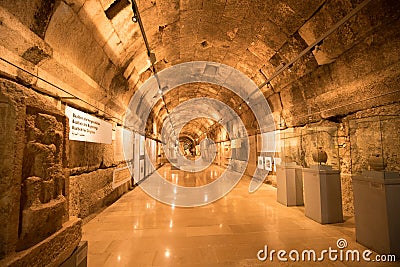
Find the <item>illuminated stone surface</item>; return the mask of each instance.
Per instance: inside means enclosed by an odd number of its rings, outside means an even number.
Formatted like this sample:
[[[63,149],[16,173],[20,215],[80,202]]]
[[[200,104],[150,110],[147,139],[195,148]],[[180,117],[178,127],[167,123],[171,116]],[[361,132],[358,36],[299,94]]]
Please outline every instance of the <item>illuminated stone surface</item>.
[[[0,212],[0,259],[7,260],[17,251],[35,253],[39,259],[43,253],[32,248],[54,236],[64,224],[70,222],[69,216],[76,215],[87,220],[91,218],[104,207],[112,203],[129,189],[129,182],[113,189],[113,170],[126,166],[126,161],[115,155],[116,140],[110,145],[68,141],[68,127],[64,113],[65,104],[69,105],[113,123],[114,128],[122,125],[131,96],[153,75],[138,23],[132,23],[132,10],[129,4],[108,20],[105,11],[113,4],[113,0],[18,0],[12,1],[0,0]],[[388,171],[399,171],[399,146],[400,80],[400,1],[388,0],[372,0],[358,13],[261,89],[271,109],[276,129],[300,130],[312,126],[336,127],[338,131],[336,160],[341,179],[343,211],[346,219],[354,214],[351,176],[369,168],[367,161],[373,152],[382,154]],[[350,0],[280,0],[229,0],[225,1],[203,0],[161,0],[141,1],[137,2],[150,47],[156,58],[155,68],[159,72],[177,64],[194,61],[211,61],[225,64],[240,71],[259,85],[264,83],[362,2]],[[260,152],[258,140],[259,129],[254,115],[245,101],[226,88],[214,85],[196,83],[174,88],[157,100],[143,132],[148,138],[159,139],[163,123],[169,119],[168,113],[181,104],[193,98],[206,97],[222,101],[238,114],[247,130],[251,150],[246,174],[254,172]],[[181,133],[183,137],[191,139],[193,144],[207,136],[218,143],[218,155],[214,163],[226,167],[231,153],[237,152],[221,142],[230,139],[221,125],[207,118],[199,118],[186,124]],[[299,138],[297,147],[293,147],[292,156],[306,166],[313,144],[308,138]],[[166,161],[158,145],[156,168]],[[80,238],[80,226],[75,226],[70,245]],[[357,123],[364,118],[380,118],[364,123]],[[197,114],[201,109],[192,105],[190,112]],[[274,183],[274,172],[267,177],[268,183]]]

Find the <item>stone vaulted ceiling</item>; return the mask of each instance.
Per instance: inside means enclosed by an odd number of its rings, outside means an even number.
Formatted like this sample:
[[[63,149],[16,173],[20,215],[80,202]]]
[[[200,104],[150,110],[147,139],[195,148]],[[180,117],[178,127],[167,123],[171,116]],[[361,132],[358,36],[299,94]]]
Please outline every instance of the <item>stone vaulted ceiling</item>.
[[[231,66],[241,71],[259,86],[360,4],[360,0],[136,0],[150,46],[156,57],[156,68],[158,72],[170,66],[189,61],[215,61]],[[0,6],[16,17],[8,18],[2,10],[3,27],[9,27],[8,22],[16,20],[37,35],[30,38],[22,29],[24,40],[15,40],[12,30],[3,36],[2,45],[38,67],[48,79],[55,76],[61,81],[57,83],[118,117],[123,116],[127,103],[136,90],[152,75],[146,50],[138,24],[132,21],[133,12],[130,1],[124,0],[119,1],[123,8],[108,18],[106,12],[115,0],[54,0],[12,1],[0,0]],[[318,120],[352,112],[357,109],[349,96],[372,98],[379,92],[386,93],[391,88],[376,85],[378,80],[388,85],[398,76],[399,49],[400,1],[392,0],[375,0],[369,2],[362,10],[335,31],[314,49],[303,56],[288,70],[284,71],[261,90],[268,101],[277,120],[282,117],[288,126],[300,125],[307,122],[309,113],[316,114],[313,119]],[[205,85],[190,85],[166,97],[168,106],[173,107],[189,98],[205,95],[223,100],[235,109],[241,100],[227,90]],[[153,113],[159,126],[167,115],[159,103]],[[29,46],[27,42],[38,48],[39,53],[27,53]],[[384,99],[375,99],[380,103],[393,101],[393,95]],[[251,122],[252,115],[243,115]],[[371,100],[370,106],[377,104]]]

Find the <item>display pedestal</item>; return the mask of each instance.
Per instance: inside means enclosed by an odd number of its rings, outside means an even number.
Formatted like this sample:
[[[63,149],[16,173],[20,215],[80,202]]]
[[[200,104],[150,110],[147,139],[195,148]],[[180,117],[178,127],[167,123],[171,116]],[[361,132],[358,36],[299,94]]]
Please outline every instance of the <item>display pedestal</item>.
[[[332,170],[332,166],[322,165],[317,165],[310,168],[303,168],[304,187],[305,213],[306,216],[322,224],[343,222],[342,203],[341,191],[340,170]]]
[[[400,255],[400,176],[398,172],[387,172],[365,171],[360,175],[353,177],[353,186],[355,213],[356,233],[356,240],[361,244],[381,254],[395,254],[399,259]]]
[[[303,196],[302,168],[295,164],[285,165],[278,165],[276,170],[277,188],[277,201],[282,204],[288,206],[300,206],[304,205]]]
[[[65,262],[60,265],[60,267],[87,267],[87,261],[88,245],[88,241],[81,241],[74,251],[73,253]]]

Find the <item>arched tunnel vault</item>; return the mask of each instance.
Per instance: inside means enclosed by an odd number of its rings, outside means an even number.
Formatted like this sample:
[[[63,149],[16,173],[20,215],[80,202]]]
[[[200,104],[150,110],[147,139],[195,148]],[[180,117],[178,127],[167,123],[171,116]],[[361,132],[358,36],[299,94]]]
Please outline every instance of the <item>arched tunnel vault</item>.
[[[198,98],[207,98],[219,100],[227,105],[237,113],[243,122],[248,132],[248,134],[253,135],[257,132],[259,132],[259,128],[257,122],[253,113],[244,100],[240,98],[237,94],[226,88],[214,84],[206,83],[192,83],[179,86],[169,91],[161,97],[154,106],[149,116],[146,126],[146,133],[157,137],[160,132],[163,123],[168,117],[168,113],[173,111],[175,107],[191,99]],[[193,131],[198,133],[198,128],[201,127],[200,133],[206,133],[212,125],[208,120],[204,120],[205,125],[194,128]],[[153,124],[155,124],[158,132],[154,132]],[[196,107],[193,107],[193,112],[196,112]]]
[[[207,118],[198,118],[190,121],[185,124],[179,133],[176,133],[180,136],[186,136],[190,138],[197,144],[203,139],[204,139],[207,133],[210,133],[210,129],[211,127],[215,128],[218,126],[218,122],[214,120]]]
[[[149,63],[138,25],[131,21],[132,13],[130,4],[126,5],[109,20],[104,12],[111,7],[112,0],[100,0],[30,1],[18,0],[13,2],[1,0],[3,48],[13,53],[6,56],[11,61],[18,59],[26,69],[33,70],[38,69],[46,79],[113,116],[122,119],[131,96],[151,74]],[[346,14],[356,7],[360,1],[290,1],[205,1],[201,0],[187,1],[137,1],[149,43],[157,58],[156,67],[158,71],[177,64],[194,60],[206,60],[220,62],[236,68],[260,84],[320,36],[327,31]],[[281,113],[288,126],[303,125],[308,122],[308,113],[315,113],[314,120],[350,114],[365,107],[371,107],[392,102],[397,98],[392,94],[376,98],[380,95],[390,93],[396,80],[398,59],[396,51],[399,25],[399,1],[380,0],[373,1],[301,59],[271,82],[271,86],[262,89],[277,117]],[[39,85],[38,89],[45,87],[54,94],[61,94],[51,86]],[[28,84],[37,82],[21,75]],[[352,103],[358,101],[363,102],[361,107]],[[94,108],[78,103],[90,110]],[[8,65],[11,74],[15,71]]]
[[[257,169],[257,156],[261,156],[259,139],[261,128],[245,101],[225,88],[207,83],[192,83],[177,87],[163,95],[164,104],[159,95],[147,121],[140,121],[140,132],[132,125],[124,125],[125,119],[130,115],[128,107],[131,99],[155,75],[184,63],[205,61],[228,66],[243,73],[257,85],[270,107],[278,134],[294,135],[315,127],[332,127],[338,132],[330,155],[340,170],[344,215],[354,215],[352,176],[370,168],[368,161],[372,154],[384,154],[387,171],[399,172],[399,158],[400,70],[400,0],[136,0],[150,49],[155,58],[149,56],[139,24],[132,21],[132,0],[0,0],[0,168],[1,172],[0,197],[0,264],[21,260],[20,265],[31,265],[37,251],[46,251],[47,255],[40,255],[44,265],[59,265],[64,251],[52,251],[45,248],[36,249],[44,240],[66,232],[75,236],[62,244],[72,249],[80,238],[81,221],[71,217],[87,218],[115,200],[128,190],[128,182],[116,184],[114,174],[133,161],[126,159],[120,150],[121,142],[118,138],[128,132],[138,140],[145,139],[149,148],[158,140],[170,116],[183,137],[197,140],[209,135],[219,143],[219,150],[229,148],[222,143],[233,136],[225,136],[218,117],[206,117],[185,121],[174,118],[173,110],[195,98],[207,98],[224,103],[239,116],[248,132],[250,149],[249,167]],[[100,120],[111,123],[111,144],[73,141],[68,139],[68,121],[65,110],[67,105],[88,113]],[[39,199],[45,205],[57,202],[51,214],[56,221],[37,223],[42,233],[37,235],[24,212]],[[312,160],[310,147],[314,145],[307,137],[297,138],[293,156],[297,153],[301,163]],[[188,118],[199,109],[193,108],[181,113]],[[139,111],[147,108],[146,104],[134,106]],[[65,248],[60,245],[51,243],[52,248]],[[238,146],[230,154],[238,155]],[[37,198],[27,197],[35,193],[40,194]],[[135,145],[135,153],[140,153],[140,147]],[[347,19],[354,10],[358,11]]]

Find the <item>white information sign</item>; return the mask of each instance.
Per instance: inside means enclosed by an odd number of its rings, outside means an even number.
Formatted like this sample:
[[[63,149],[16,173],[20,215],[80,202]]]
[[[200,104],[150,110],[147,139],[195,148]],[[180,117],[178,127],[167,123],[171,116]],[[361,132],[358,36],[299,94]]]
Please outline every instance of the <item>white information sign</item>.
[[[262,137],[261,152],[275,152],[277,148],[276,145],[278,144],[279,140],[279,133],[277,134],[278,133],[274,131],[272,132],[262,133]]]
[[[110,144],[112,143],[112,124],[104,121],[86,113],[68,106],[66,106],[65,113],[69,120],[69,140],[81,141]]]

